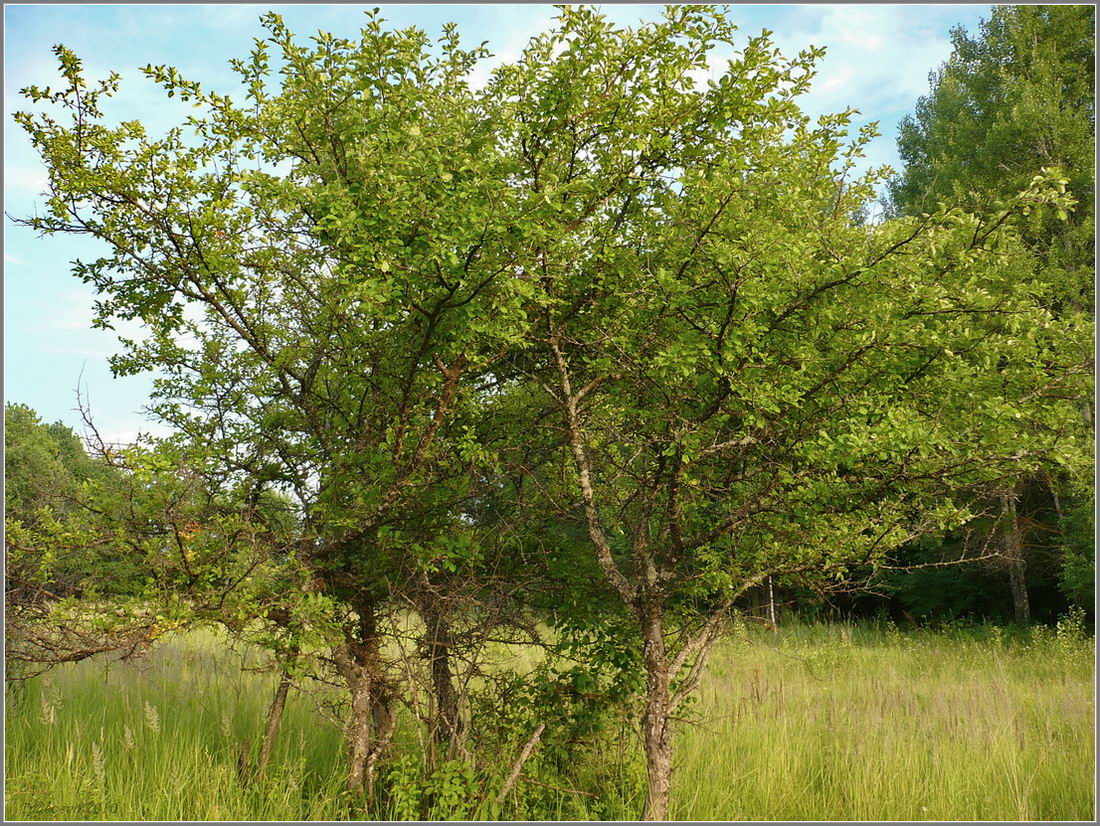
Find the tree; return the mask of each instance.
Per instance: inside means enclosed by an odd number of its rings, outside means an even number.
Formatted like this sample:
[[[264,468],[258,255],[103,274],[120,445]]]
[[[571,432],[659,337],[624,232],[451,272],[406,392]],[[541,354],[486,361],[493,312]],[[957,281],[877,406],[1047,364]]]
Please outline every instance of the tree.
[[[306,627],[324,627],[328,618],[318,606],[290,598],[302,577],[285,554],[298,535],[292,504],[272,491],[226,490],[211,485],[203,451],[188,450],[179,439],[132,445],[104,445],[86,409],[81,410],[90,433],[87,447],[65,424],[41,425],[34,411],[23,405],[7,405],[6,619],[7,678],[18,684],[59,664],[105,654],[125,659],[143,655],[167,635],[199,627],[218,626],[271,652],[282,671],[256,768],[261,777],[274,744],[291,678]]]
[[[72,498],[82,482],[111,475],[110,469],[88,455],[81,440],[71,429],[60,422],[49,424],[42,423],[36,412],[27,405],[8,403],[5,407],[5,503],[6,517],[32,523],[43,508],[56,514],[73,508]]]
[[[1091,264],[1093,260],[1095,83],[1093,70],[1095,10],[1092,6],[995,6],[975,38],[959,27],[952,31],[953,54],[931,78],[931,92],[918,101],[914,115],[902,119],[897,147],[905,166],[889,187],[893,207],[908,215],[932,209],[937,200],[966,204],[975,211],[995,209],[991,201],[1010,197],[1022,190],[1040,167],[1062,168],[1076,205],[1067,220],[1036,216],[1022,227],[1023,238],[1045,256],[1048,278],[1060,277],[1060,298],[1072,298],[1088,306],[1092,288]]]
[[[592,10],[566,9],[559,29],[534,40],[516,64],[500,69],[487,91],[510,104],[522,171],[518,180],[541,213],[529,231],[523,274],[539,287],[540,309],[518,366],[558,409],[573,470],[569,482],[605,582],[631,618],[645,685],[642,730],[648,777],[647,819],[668,815],[674,714],[693,690],[730,606],[745,591],[772,575],[798,581],[842,577],[851,566],[875,561],[908,539],[961,523],[979,491],[1020,467],[1067,449],[1069,408],[1058,396],[1064,386],[1085,386],[1087,325],[1059,322],[1021,286],[1031,264],[1006,228],[1019,211],[1068,200],[1038,177],[1002,212],[982,217],[944,209],[926,217],[867,227],[854,219],[881,173],[847,179],[869,131],[845,147],[846,114],[811,123],[796,108],[817,52],[781,60],[766,35],[751,39],[718,80],[698,89],[692,78],[715,45],[733,43],[733,28],[719,12],[669,8],[663,21],[636,31],[615,29]],[[1008,424],[1020,415],[1036,421],[1036,439],[1022,447]]]
[[[58,664],[113,652],[129,658],[147,650],[155,641],[171,631],[203,624],[225,623],[240,612],[257,613],[251,585],[262,580],[288,533],[242,497],[209,488],[194,455],[169,440],[150,447],[137,445],[88,456],[77,441],[81,463],[95,469],[81,483],[71,483],[61,499],[63,507],[39,507],[30,519],[15,509],[6,518],[7,582],[7,659],[24,665],[23,678]],[[46,473],[35,480],[38,484],[58,481]],[[71,437],[69,428],[57,427],[53,431]],[[14,464],[21,475],[29,469],[22,463]]]
[[[91,491],[118,492],[125,482],[110,464],[87,452],[81,438],[61,422],[45,425],[34,410],[25,405],[8,403],[5,408],[5,524],[9,557],[6,573],[6,601],[12,626],[22,610],[39,602],[45,593],[71,594],[87,576],[86,566],[92,558],[102,586],[114,593],[125,593],[133,589],[141,570],[112,548],[96,548],[87,556],[73,557],[51,549],[39,557],[22,555],[14,544],[30,533],[53,530],[69,521],[79,518],[86,507],[86,494]]]
[[[438,57],[422,31],[389,32],[372,13],[358,42],[320,34],[310,49],[298,45],[276,14],[263,17],[271,38],[258,42],[250,60],[232,62],[247,88],[244,106],[183,79],[173,68],[147,66],[144,74],[206,113],[156,139],[136,120],[108,126],[100,105],[119,85],[117,74],[94,86],[85,81],[79,59],[62,46],[56,49],[65,82],[59,91],[32,87],[24,91],[31,102],[69,113],[67,122],[28,112],[17,114],[50,171],[49,213],[26,222],[44,233],[85,233],[106,242],[105,257],[76,264],[75,274],[96,286],[100,321],[140,317],[150,333],[112,361],[117,373],[159,369],[154,410],[220,463],[221,484],[239,483],[291,493],[303,516],[296,558],[314,580],[310,587],[344,608],[340,634],[332,658],[351,695],[349,789],[370,789],[375,764],[393,736],[395,692],[381,655],[383,609],[439,555],[435,541],[453,528],[456,503],[469,496],[467,467],[479,459],[458,421],[471,390],[523,323],[523,282],[512,275],[516,253],[509,160],[496,150],[496,126],[465,80],[482,49],[462,50],[453,27],[446,29]],[[279,87],[271,90],[273,50],[281,64]]]
[[[976,37],[957,27],[952,33],[954,49],[950,58],[931,78],[931,92],[918,101],[914,115],[902,119],[897,146],[906,168],[888,186],[894,211],[915,216],[933,209],[937,201],[962,204],[979,213],[998,210],[998,202],[1014,196],[1041,167],[1058,166],[1068,178],[1068,190],[1076,204],[1064,221],[1055,215],[1034,215],[1020,227],[1024,242],[1044,263],[1034,276],[1049,287],[1049,301],[1059,314],[1091,314],[1094,291],[1095,82],[1094,77],[1095,8],[1088,6],[996,6]],[[1038,522],[1037,514],[1019,512],[1019,501],[1038,498],[1032,489],[1049,487],[1043,478],[1020,478],[1001,493],[1001,532],[1017,621],[1026,622],[1029,616],[1024,547],[1029,535],[1027,525]],[[1092,430],[1091,398],[1083,397],[1082,431]],[[1082,487],[1076,481],[1054,478],[1054,483],[1066,489]]]
[[[501,596],[480,560],[477,530],[507,532],[507,521],[480,517],[523,513],[522,491],[561,501],[560,514],[581,518],[560,558],[548,542],[537,570],[552,573],[568,629],[583,615],[599,622],[579,684],[600,667],[627,675],[618,685],[640,691],[650,819],[668,815],[673,714],[690,696],[733,600],[770,575],[804,583],[839,576],[908,539],[963,521],[978,490],[1039,459],[1073,462],[1062,393],[1088,382],[1079,356],[1087,325],[1055,318],[1037,301],[1012,226],[1017,211],[1065,207],[1064,185],[1053,173],[1037,176],[1003,211],[982,217],[949,209],[876,227],[854,219],[882,173],[849,179],[868,131],[846,146],[847,114],[810,123],[796,107],[819,50],[784,61],[765,34],[751,39],[718,80],[698,89],[693,79],[716,46],[733,44],[734,27],[712,7],[670,7],[660,22],[619,31],[592,10],[566,7],[555,26],[475,92],[466,80],[481,50],[461,50],[454,28],[446,29],[436,56],[417,29],[389,33],[372,14],[359,42],[319,33],[310,49],[298,45],[276,15],[264,16],[271,37],[236,67],[247,88],[245,105],[203,90],[164,66],[145,73],[206,114],[155,140],[135,121],[107,125],[100,106],[119,78],[90,87],[75,56],[59,46],[65,88],[25,90],[32,103],[69,114],[18,114],[50,173],[49,213],[26,222],[44,233],[84,233],[105,241],[109,253],[74,269],[99,290],[100,319],[141,318],[150,333],[113,362],[119,371],[160,369],[154,407],[198,451],[215,490],[291,493],[301,516],[296,540],[282,558],[324,608],[313,613],[348,692],[349,790],[367,791],[393,735],[403,682],[382,649],[395,605],[414,605],[428,621],[432,671],[448,669],[449,633],[434,621],[463,576]],[[560,425],[536,461],[528,460],[548,411]],[[1009,423],[1028,416],[1036,436],[1021,447]],[[565,460],[558,483],[541,486],[549,459]],[[580,549],[587,551],[583,568],[561,571]],[[544,728],[535,727],[520,756],[529,756]]]

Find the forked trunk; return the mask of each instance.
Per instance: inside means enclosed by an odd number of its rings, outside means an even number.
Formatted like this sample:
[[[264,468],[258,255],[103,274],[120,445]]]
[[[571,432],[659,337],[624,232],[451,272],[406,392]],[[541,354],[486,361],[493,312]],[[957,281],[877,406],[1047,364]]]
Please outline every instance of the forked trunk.
[[[647,774],[647,793],[643,819],[649,821],[665,820],[668,816],[670,797],[672,765],[670,669],[664,642],[662,622],[662,607],[658,602],[644,606],[641,617],[643,640],[643,653],[647,676],[647,690],[645,712],[643,718],[643,744],[645,753]]]
[[[375,773],[378,761],[388,747],[393,735],[396,719],[392,696],[384,678],[380,653],[380,640],[377,630],[377,620],[372,606],[360,605],[359,610],[360,619],[358,633],[354,638],[349,636],[344,644],[334,651],[337,667],[349,688],[350,698],[350,710],[346,733],[349,754],[348,791],[364,795],[369,799],[373,796]]]

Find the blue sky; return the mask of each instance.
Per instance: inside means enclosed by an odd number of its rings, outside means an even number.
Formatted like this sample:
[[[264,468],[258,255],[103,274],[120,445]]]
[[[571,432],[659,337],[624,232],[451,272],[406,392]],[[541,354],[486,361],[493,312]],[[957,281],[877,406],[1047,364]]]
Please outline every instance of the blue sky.
[[[148,63],[173,65],[208,88],[231,92],[237,88],[227,60],[248,55],[253,39],[263,34],[257,18],[268,9],[280,12],[292,30],[307,36],[321,29],[352,38],[360,29],[365,5],[89,5],[5,5],[4,205],[7,215],[30,215],[42,201],[45,172],[11,115],[23,105],[17,91],[29,84],[56,85],[57,73],[50,46],[61,41],[76,52],[93,78],[114,70],[122,74],[123,86],[110,112],[144,121],[153,129],[174,125],[184,111],[178,101],[168,101],[136,69]],[[76,388],[79,381],[86,390],[99,429],[108,439],[129,440],[139,431],[163,432],[141,414],[152,382],[147,376],[112,379],[106,357],[118,349],[114,333],[90,328],[92,291],[70,275],[70,260],[98,255],[96,243],[84,239],[40,237],[4,218],[4,394],[7,401],[28,403],[48,421],[61,420],[77,428]],[[949,30],[958,23],[975,32],[980,20],[989,17],[990,5],[733,5],[730,15],[745,37],[769,28],[780,50],[790,55],[811,44],[828,48],[811,92],[801,103],[813,115],[856,107],[861,113],[859,122],[878,120],[882,136],[873,143],[867,163],[896,165],[896,125],[928,88],[928,76],[950,53]],[[444,22],[455,21],[468,44],[488,41],[496,62],[516,56],[529,37],[549,25],[556,11],[551,5],[381,5],[384,17],[395,26],[417,25],[436,35]],[[602,10],[616,23],[627,25],[659,15],[658,5],[607,5]],[[118,334],[134,335],[139,329],[119,327]]]

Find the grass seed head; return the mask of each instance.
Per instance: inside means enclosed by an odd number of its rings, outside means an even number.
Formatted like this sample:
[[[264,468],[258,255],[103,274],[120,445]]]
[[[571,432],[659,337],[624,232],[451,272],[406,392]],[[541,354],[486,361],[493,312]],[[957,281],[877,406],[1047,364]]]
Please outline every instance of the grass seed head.
[[[147,700],[144,705],[144,711],[147,727],[155,733],[159,733],[160,729],[160,723],[159,714],[156,709]]]
[[[41,719],[44,724],[52,726],[56,719],[56,707],[48,701],[44,695],[40,697],[41,705]]]
[[[105,776],[105,762],[103,753],[98,743],[94,742],[91,743],[93,769],[97,779],[102,786]]]

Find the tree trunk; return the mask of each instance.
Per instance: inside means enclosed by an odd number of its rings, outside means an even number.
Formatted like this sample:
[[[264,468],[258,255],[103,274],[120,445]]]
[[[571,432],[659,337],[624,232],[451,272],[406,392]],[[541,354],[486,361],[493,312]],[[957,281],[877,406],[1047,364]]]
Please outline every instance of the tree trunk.
[[[1030,609],[1027,591],[1024,561],[1020,558],[1012,562],[1009,569],[1010,583],[1013,601],[1015,622],[1025,625],[1030,622]]]
[[[670,798],[672,765],[670,669],[664,642],[662,622],[662,606],[658,603],[648,603],[642,610],[643,653],[647,676],[646,704],[643,719],[643,741],[647,773],[647,794],[643,816],[644,821],[667,820]]]
[[[748,612],[751,618],[755,620],[763,618],[766,614],[766,610],[764,589],[762,586],[748,589],[746,593],[748,604]]]
[[[1016,504],[1017,494],[1016,489],[1002,493],[1002,512],[1004,519],[1004,546],[1014,610],[1015,622],[1026,625],[1030,620],[1030,612],[1026,580],[1022,536]]]
[[[372,742],[366,756],[363,773],[368,800],[373,796],[377,764],[390,745],[396,726],[396,707],[393,696],[388,686],[380,681],[375,683],[371,714],[373,726]]]
[[[256,773],[257,780],[263,779],[276,739],[285,707],[286,698],[291,681],[289,673],[284,669],[281,673],[280,680],[272,703],[269,712]]]
[[[358,794],[365,794],[368,799],[373,795],[374,779],[377,763],[392,739],[396,718],[391,694],[383,676],[380,652],[380,638],[377,631],[377,620],[373,605],[360,605],[358,634],[347,634],[345,643],[333,652],[337,667],[348,686],[350,694],[350,712],[346,733],[349,754],[348,791]]]
[[[448,756],[454,758],[457,749],[462,727],[458,705],[458,698],[452,679],[449,656],[451,643],[449,626],[440,613],[433,610],[425,611],[432,683],[435,696],[435,711],[432,722],[432,733],[436,743],[448,745]]]
[[[768,605],[769,621],[772,631],[777,631],[777,626],[774,591],[773,586],[772,579],[769,575],[767,579],[769,604]]]
[[[348,791],[354,793],[363,792],[367,759],[371,744],[371,697],[370,682],[363,672],[361,665],[349,651],[346,659],[349,665],[342,670],[350,692],[350,712],[346,733],[349,755],[349,770],[347,784]]]

